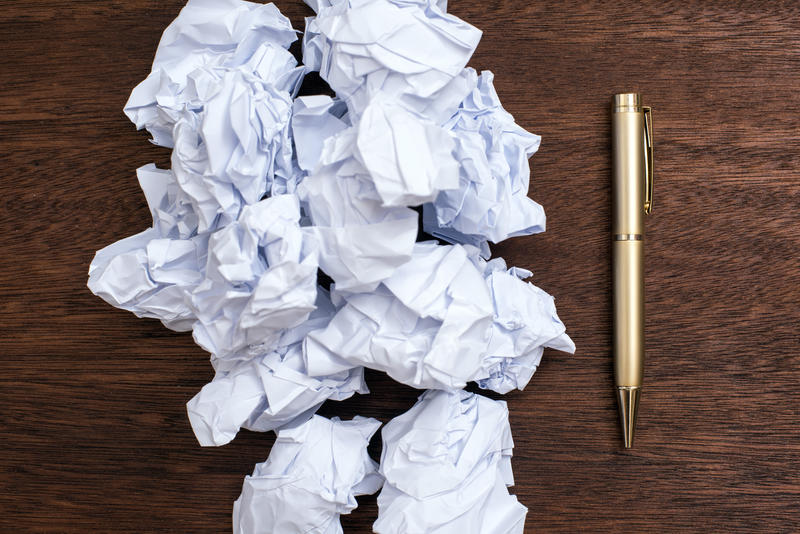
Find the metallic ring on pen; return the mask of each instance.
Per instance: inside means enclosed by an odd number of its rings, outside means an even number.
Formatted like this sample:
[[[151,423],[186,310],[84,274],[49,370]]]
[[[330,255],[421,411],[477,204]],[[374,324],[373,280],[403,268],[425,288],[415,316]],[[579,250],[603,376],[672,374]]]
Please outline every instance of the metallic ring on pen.
[[[643,239],[642,234],[617,234],[612,238],[616,241],[642,241]]]

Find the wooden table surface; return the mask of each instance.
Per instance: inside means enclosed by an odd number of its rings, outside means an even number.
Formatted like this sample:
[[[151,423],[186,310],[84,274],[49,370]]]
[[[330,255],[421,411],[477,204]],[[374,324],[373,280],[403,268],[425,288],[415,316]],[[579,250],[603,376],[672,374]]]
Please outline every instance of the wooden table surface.
[[[547,233],[513,240],[493,248],[509,262],[535,271],[535,282],[557,297],[558,310],[578,348],[574,356],[549,351],[526,391],[507,394],[515,444],[515,492],[529,510],[526,532],[799,532],[800,523],[800,2],[619,2],[451,0],[451,11],[485,31],[471,66],[494,70],[500,98],[522,126],[543,136],[541,150],[534,156],[531,195],[548,210]],[[161,32],[182,7],[182,0],[2,2],[0,13],[0,207],[0,445],[0,532],[227,532],[244,475],[268,455],[274,435],[242,432],[230,446],[205,449],[196,444],[184,405],[213,375],[207,355],[185,335],[108,306],[85,288],[87,268],[95,250],[148,226],[150,217],[133,171],[151,160],[168,167],[168,151],[150,145],[120,112],[133,86],[146,76]],[[610,359],[609,104],[612,93],[639,90],[655,109],[656,165],[655,209],[648,221],[646,381],[635,449],[621,451]],[[367,378],[373,393],[323,407],[324,415],[392,417],[408,409],[418,393],[371,371]],[[342,521],[346,533],[368,532],[377,512],[373,496]],[[299,29],[310,10],[298,0],[276,2]]]

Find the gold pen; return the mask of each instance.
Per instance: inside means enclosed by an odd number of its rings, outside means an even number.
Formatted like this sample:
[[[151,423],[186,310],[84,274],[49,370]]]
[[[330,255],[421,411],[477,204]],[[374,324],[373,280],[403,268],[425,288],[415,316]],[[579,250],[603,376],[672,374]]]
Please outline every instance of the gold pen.
[[[651,214],[653,199],[653,153],[651,108],[641,105],[641,96],[635,92],[614,95],[612,107],[612,192],[613,198],[612,239],[614,329],[614,373],[625,449],[632,447],[643,379],[644,351],[644,214]]]

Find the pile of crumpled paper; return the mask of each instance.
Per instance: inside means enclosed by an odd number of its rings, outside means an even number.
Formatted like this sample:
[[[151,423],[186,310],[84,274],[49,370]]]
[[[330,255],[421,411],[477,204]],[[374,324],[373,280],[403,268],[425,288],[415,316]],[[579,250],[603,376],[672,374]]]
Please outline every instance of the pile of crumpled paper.
[[[178,331],[191,331],[195,342],[210,353],[216,376],[188,404],[189,421],[203,446],[226,445],[241,428],[278,433],[269,458],[247,477],[233,513],[235,533],[340,533],[339,516],[356,508],[355,496],[380,491],[375,533],[522,533],[527,509],[510,493],[512,442],[506,403],[463,391],[468,382],[499,393],[525,388],[547,347],[574,352],[550,295],[524,280],[532,273],[490,258],[489,243],[545,230],[543,208],[528,197],[530,158],[541,139],[519,127],[499,103],[491,74],[465,67],[481,37],[481,31],[446,12],[446,0],[305,0],[317,14],[306,19],[301,66],[288,50],[297,33],[275,6],[236,0],[190,0],[161,38],[150,75],[134,89],[124,111],[138,127],[148,129],[156,145],[172,148],[172,168],[140,167],[137,175],[153,217],[152,227],[100,250],[90,265],[88,288],[107,302]],[[330,420],[314,414],[324,402],[368,393],[363,368],[382,370],[397,381],[424,390],[415,406],[384,426],[381,464],[370,459],[366,446],[381,424],[374,419]],[[296,96],[306,73],[317,70],[337,96]],[[424,231],[440,240],[417,241],[421,223]],[[320,270],[334,282],[322,288]]]

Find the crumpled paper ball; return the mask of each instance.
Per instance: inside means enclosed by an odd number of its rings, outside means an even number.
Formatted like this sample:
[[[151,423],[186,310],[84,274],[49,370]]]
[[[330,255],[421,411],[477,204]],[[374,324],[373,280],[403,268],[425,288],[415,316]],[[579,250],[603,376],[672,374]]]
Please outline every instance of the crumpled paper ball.
[[[317,165],[297,188],[312,223],[305,231],[314,235],[321,244],[320,268],[334,280],[339,291],[370,291],[410,259],[418,231],[418,214],[405,205],[431,200],[443,189],[458,186],[458,166],[452,154],[454,143],[450,134],[440,127],[387,101],[378,100],[369,105],[360,121],[325,141]]]
[[[522,389],[527,384],[539,363],[544,346],[574,352],[574,347],[556,313],[553,299],[543,291],[518,279],[531,273],[516,268],[506,272],[503,260],[483,261],[475,248],[458,245],[442,246],[434,242],[416,243],[411,261],[401,266],[373,292],[352,294],[334,290],[334,301],[341,300],[345,303],[325,328],[310,332],[305,340],[304,353],[309,374],[323,376],[355,366],[363,366],[383,371],[397,381],[420,389],[460,389],[472,380],[482,387],[504,393],[515,387]]]
[[[157,169],[152,163],[137,170],[140,185],[145,194],[153,219],[151,228],[110,245],[97,252],[90,265],[88,286],[92,292],[113,306],[130,311],[138,317],[159,319],[168,328],[179,331],[189,331],[197,317],[188,301],[188,297],[203,277],[207,254],[208,236],[196,235],[197,219],[190,206],[182,202],[173,171]]]
[[[196,78],[204,79],[203,69],[223,71],[238,70],[255,74],[281,88],[288,89],[296,86],[304,71],[287,49],[298,38],[288,18],[282,15],[274,4],[261,4],[238,0],[189,0],[176,19],[165,29],[157,49],[151,72],[133,91],[125,107],[125,113],[139,129],[146,128],[153,136],[153,142],[161,146],[173,147],[172,130],[175,123],[186,108],[195,109],[202,106],[202,97],[208,94],[206,83],[197,83]]]
[[[302,342],[308,331],[325,326],[336,311],[324,289],[320,288],[315,308],[305,323],[285,331],[275,347],[251,346],[228,358],[211,360],[216,365],[217,376],[186,404],[190,422],[200,444],[204,446],[219,446],[231,442],[241,428],[263,432],[289,425],[296,425],[311,417],[326,399],[343,400],[357,392],[363,394],[369,393],[363,378],[363,368],[353,368],[323,377],[308,377],[302,352]]]
[[[251,345],[274,345],[286,329],[298,326],[306,320],[314,309],[317,296],[317,277],[319,246],[315,239],[301,231],[299,199],[293,195],[278,195],[246,207],[237,221],[212,234],[208,246],[208,258],[203,281],[198,284],[191,296],[192,305],[197,318],[193,328],[193,337],[198,344],[219,358],[223,358]]]
[[[492,299],[494,311],[490,343],[482,363],[481,379],[477,380],[479,387],[504,394],[514,389],[522,390],[529,383],[541,360],[545,347],[573,354],[576,346],[566,333],[566,327],[557,315],[554,298],[543,290],[524,280],[533,275],[530,271],[514,267],[507,269],[504,259],[498,258],[485,265],[484,277]]]
[[[257,465],[252,475],[245,478],[241,494],[233,506],[233,530],[235,534],[343,534],[339,516],[350,513],[357,505],[355,496],[375,493],[384,482],[377,472],[377,465],[369,456],[366,449],[372,436],[380,426],[381,422],[370,418],[356,417],[351,421],[330,420],[320,416],[313,416],[310,420],[296,427],[283,428],[277,432],[277,438],[266,462]]]
[[[461,103],[457,111],[444,125],[454,133],[457,145],[455,154],[460,163],[460,184],[458,188],[440,192],[434,203],[425,205],[425,230],[433,235],[454,243],[469,244],[480,247],[488,258],[487,240],[497,244],[507,238],[544,232],[546,218],[542,207],[527,196],[530,183],[529,158],[538,150],[541,138],[528,132],[516,124],[513,117],[503,109],[493,85],[493,72],[485,71],[480,75],[475,86]]]
[[[290,131],[292,100],[306,71],[286,49],[297,38],[290,23],[273,4],[264,5],[236,0],[213,2],[206,0],[190,0],[161,38],[150,76],[134,89],[124,110],[138,128],[147,128],[156,144],[173,148],[172,166],[183,196],[193,207],[199,219],[199,232],[211,231],[236,220],[243,206],[256,203],[268,192],[278,194],[294,192],[300,173],[293,160]]]
[[[373,292],[341,296],[346,303],[325,329],[311,332],[306,339],[305,352],[309,373],[322,375],[351,366],[364,366],[383,371],[397,381],[419,388],[447,389],[464,387],[468,381],[476,379],[488,344],[492,317],[492,303],[480,273],[469,259],[467,250],[460,246],[439,246],[434,242],[416,243],[412,259],[400,267]]]
[[[213,80],[214,88],[212,94],[206,97],[200,109],[183,111],[174,125],[174,146],[172,156],[172,168],[178,178],[182,191],[194,207],[200,220],[199,231],[212,231],[236,220],[244,206],[256,203],[268,192],[279,194],[293,192],[300,172],[293,163],[290,128],[292,102],[290,94],[249,75],[234,71],[224,73],[221,78]]]
[[[410,410],[388,422],[382,430],[383,448],[379,472],[387,479],[378,498],[379,516],[372,529],[379,534],[522,534],[527,510],[506,488],[514,484],[510,461],[513,447],[506,403],[461,390],[457,391],[427,391]]]
[[[327,1],[313,0],[306,2],[317,11],[317,16],[307,20],[303,43],[303,60],[308,69],[318,71],[340,98],[346,102],[352,115],[359,116],[378,95],[391,98],[410,110],[425,116],[439,124],[447,120],[470,89],[471,84],[470,73],[464,70],[482,35],[481,31],[445,11],[445,2],[429,0],[353,0]]]

